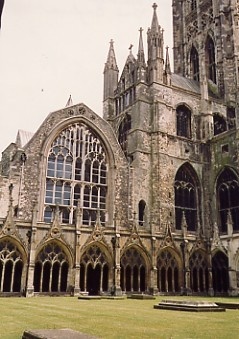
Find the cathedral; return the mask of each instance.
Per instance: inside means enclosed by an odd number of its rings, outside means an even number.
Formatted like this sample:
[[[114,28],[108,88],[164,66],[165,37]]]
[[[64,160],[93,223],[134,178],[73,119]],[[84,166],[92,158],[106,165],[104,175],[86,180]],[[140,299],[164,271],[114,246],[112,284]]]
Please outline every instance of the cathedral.
[[[49,114],[34,134],[19,131],[15,141],[3,151],[0,166],[0,295],[23,295],[28,297],[38,295],[118,295],[141,293],[159,295],[239,295],[239,127],[238,89],[239,85],[239,0],[172,0],[174,68],[172,66],[168,49],[164,44],[164,31],[158,20],[156,3],[152,7],[152,19],[148,26],[146,43],[140,28],[137,55],[130,48],[123,70],[119,74],[113,41],[110,42],[108,54],[104,68],[103,113],[101,117],[83,103],[73,105],[70,99],[65,108]]]

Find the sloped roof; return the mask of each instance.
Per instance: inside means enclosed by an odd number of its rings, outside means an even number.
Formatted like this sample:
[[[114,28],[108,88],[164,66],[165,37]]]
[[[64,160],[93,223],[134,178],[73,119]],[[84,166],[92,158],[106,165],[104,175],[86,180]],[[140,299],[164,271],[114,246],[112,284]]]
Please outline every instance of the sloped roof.
[[[200,94],[200,87],[199,82],[196,81],[192,79],[186,78],[177,74],[172,73],[172,86],[175,87],[181,88],[181,89],[193,92],[197,94]]]
[[[17,136],[16,138],[16,142],[17,146],[21,148],[25,146],[30,140],[33,137],[34,133],[22,130],[18,130]]]

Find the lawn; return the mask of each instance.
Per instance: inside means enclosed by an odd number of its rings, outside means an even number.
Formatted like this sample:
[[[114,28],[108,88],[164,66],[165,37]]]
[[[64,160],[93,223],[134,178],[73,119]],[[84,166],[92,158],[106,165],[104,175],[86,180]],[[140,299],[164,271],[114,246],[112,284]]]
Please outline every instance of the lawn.
[[[35,297],[33,298],[0,298],[1,319],[0,328],[0,338],[5,339],[21,338],[24,330],[29,329],[42,329],[69,328],[101,338],[160,338],[166,339],[209,338],[226,338],[235,339],[239,338],[239,310],[228,310],[225,312],[195,313],[163,310],[154,309],[153,306],[166,297],[159,297],[155,300],[137,300],[133,299],[115,300],[104,299],[98,300],[80,300],[76,297]],[[239,299],[224,298],[223,299],[209,298],[192,298],[197,300],[239,302]],[[178,297],[181,301],[184,297]],[[192,299],[190,296],[185,299]]]

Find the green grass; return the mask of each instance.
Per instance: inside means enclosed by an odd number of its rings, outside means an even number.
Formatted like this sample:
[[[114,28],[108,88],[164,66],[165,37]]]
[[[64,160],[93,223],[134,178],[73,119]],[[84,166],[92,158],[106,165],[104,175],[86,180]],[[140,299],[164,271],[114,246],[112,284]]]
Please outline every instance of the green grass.
[[[146,338],[181,339],[194,338],[215,339],[226,338],[235,339],[239,338],[239,310],[227,310],[226,312],[194,313],[153,309],[153,305],[158,303],[162,299],[177,299],[170,297],[159,297],[155,300],[137,300],[133,299],[115,300],[102,299],[100,300],[80,300],[76,297],[36,297],[32,298],[0,298],[0,308],[1,312],[0,327],[0,338],[5,339],[21,338],[24,330],[29,329],[49,329],[68,328],[93,335],[99,338]],[[203,298],[193,298],[197,300],[239,302],[239,299],[220,298]],[[181,300],[186,297],[178,297]],[[192,299],[190,296],[185,299]]]

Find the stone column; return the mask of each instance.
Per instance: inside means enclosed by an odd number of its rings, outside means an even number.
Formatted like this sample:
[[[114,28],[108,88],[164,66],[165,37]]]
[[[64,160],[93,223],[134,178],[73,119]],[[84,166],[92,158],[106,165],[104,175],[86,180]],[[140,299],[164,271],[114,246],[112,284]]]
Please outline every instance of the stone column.
[[[156,249],[156,238],[154,237],[151,238],[152,254],[152,260],[151,273],[149,290],[150,294],[154,295],[158,293],[159,292],[157,284],[157,277],[158,271],[157,266]],[[148,279],[147,279],[148,281],[150,280]],[[147,273],[147,270],[146,271]]]

